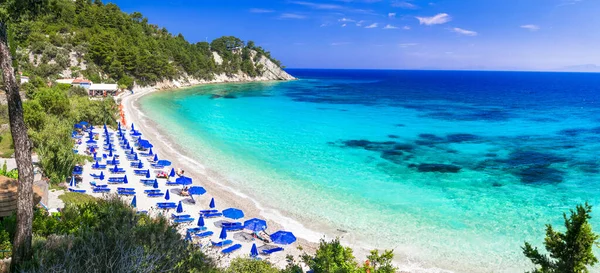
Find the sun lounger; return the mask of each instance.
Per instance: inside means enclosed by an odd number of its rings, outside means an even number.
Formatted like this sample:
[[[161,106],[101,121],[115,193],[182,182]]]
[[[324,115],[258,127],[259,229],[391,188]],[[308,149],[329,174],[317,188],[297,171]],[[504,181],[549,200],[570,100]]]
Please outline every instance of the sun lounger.
[[[223,225],[224,228],[228,231],[233,231],[242,230],[244,227],[242,223],[234,223],[231,225]]]
[[[200,210],[200,214],[216,213],[219,211],[215,209],[211,209],[213,210]]]
[[[72,192],[80,193],[84,193],[87,191],[83,190],[69,188],[69,191]]]
[[[142,179],[139,181],[145,185],[149,186],[153,186],[154,182],[154,179]]]
[[[196,234],[203,231],[207,230],[207,227],[197,227],[193,228],[189,228],[185,231],[188,233]]]
[[[121,168],[120,169],[118,168],[116,172],[114,169],[115,168],[109,168],[109,171],[113,174],[121,174],[125,173],[125,170]]]
[[[148,211],[144,210],[140,211],[135,212],[138,214],[148,214]]]
[[[128,188],[118,187],[117,190],[122,191],[135,191],[135,189],[133,188]]]
[[[186,214],[182,214],[180,215],[176,214],[172,214],[171,217],[175,219],[182,218],[190,218],[191,216],[192,215]]]
[[[277,247],[275,248],[262,250],[261,253],[261,254],[265,255],[269,255],[276,252],[282,251],[285,250],[281,247]]]
[[[114,160],[109,160],[105,163],[108,165],[115,166],[113,165],[118,165],[121,163],[119,162],[121,161],[117,160],[112,161]]]
[[[178,223],[193,222],[195,219],[191,217],[187,217],[189,218],[181,218],[175,219],[174,218],[173,223]]]
[[[154,154],[150,155],[152,154],[146,153],[139,153],[139,156],[144,157],[149,157],[154,156]]]
[[[157,203],[157,207],[160,209],[174,209],[178,206],[173,202],[168,202],[166,203]]]
[[[98,174],[90,174],[91,177],[95,179],[99,179],[100,177],[100,175]]]
[[[206,218],[213,218],[222,216],[222,213],[208,213],[210,214],[205,214],[203,215],[205,219]]]
[[[194,234],[196,237],[203,238],[208,237],[213,235],[215,233],[212,231],[207,231],[205,232]]]
[[[147,194],[147,197],[163,197],[164,195],[165,194],[158,192],[160,193],[151,193]]]
[[[110,177],[109,179],[108,177],[108,182],[111,183],[123,183],[124,181],[124,177]]]
[[[94,187],[99,188],[106,188],[109,186],[107,185],[101,185],[95,184]]]
[[[176,182],[167,181],[166,184],[166,186],[179,186],[182,185]]]
[[[93,191],[95,193],[105,193],[110,192],[110,189],[108,188],[94,188]]]
[[[211,241],[211,245],[214,247],[223,247],[231,244],[234,242],[231,240],[223,240],[225,241],[216,242],[216,243]]]
[[[221,252],[224,254],[229,254],[235,251],[240,249],[243,246],[240,244],[236,244],[234,245],[233,245],[227,248],[222,250]]]
[[[160,190],[158,189],[150,189],[148,190],[144,190],[144,193],[148,194],[153,193],[160,193]]]
[[[148,172],[148,170],[134,170],[134,174],[137,175],[142,176],[146,176],[146,175]]]
[[[96,169],[96,167],[94,163],[92,166],[92,169],[97,170],[102,170],[106,169],[106,165],[100,165],[100,163]]]
[[[163,169],[165,166],[161,164],[151,164],[151,167],[155,169]]]

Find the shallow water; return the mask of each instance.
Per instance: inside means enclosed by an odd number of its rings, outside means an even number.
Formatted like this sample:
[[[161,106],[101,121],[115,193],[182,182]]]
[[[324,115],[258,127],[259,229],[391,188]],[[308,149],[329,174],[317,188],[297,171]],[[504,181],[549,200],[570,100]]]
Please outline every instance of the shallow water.
[[[309,227],[318,223],[346,231],[345,241],[370,247],[393,248],[401,261],[416,261],[424,267],[436,267],[462,272],[513,272],[531,268],[519,250],[524,241],[542,243],[545,223],[561,225],[561,213],[587,200],[592,205],[600,204],[600,167],[597,154],[600,147],[600,75],[575,73],[414,71],[306,70],[289,70],[299,80],[294,82],[208,85],[175,92],[159,92],[140,99],[142,111],[162,128],[170,128],[172,137],[212,168],[227,176],[235,186],[270,206],[311,221]],[[593,227],[600,230],[599,213],[594,211]]]

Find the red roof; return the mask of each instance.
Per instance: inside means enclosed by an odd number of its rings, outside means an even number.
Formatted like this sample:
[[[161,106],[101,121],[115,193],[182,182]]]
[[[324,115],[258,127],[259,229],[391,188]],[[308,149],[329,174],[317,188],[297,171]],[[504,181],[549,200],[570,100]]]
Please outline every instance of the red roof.
[[[90,80],[78,78],[74,80],[73,81],[72,83],[74,84],[87,83],[91,84],[92,82]]]

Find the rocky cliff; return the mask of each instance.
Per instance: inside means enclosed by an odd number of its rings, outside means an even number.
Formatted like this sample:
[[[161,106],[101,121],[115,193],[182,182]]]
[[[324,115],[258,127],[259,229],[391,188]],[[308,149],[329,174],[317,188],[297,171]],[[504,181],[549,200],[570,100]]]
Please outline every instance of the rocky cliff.
[[[175,80],[165,80],[150,86],[143,86],[135,85],[133,89],[134,92],[146,90],[159,90],[172,89],[186,87],[195,85],[212,83],[245,82],[272,81],[282,81],[293,80],[297,79],[289,74],[265,56],[261,56],[255,65],[259,64],[263,66],[263,71],[262,75],[256,77],[252,77],[240,71],[233,74],[215,74],[213,80],[204,80],[198,79],[184,75]],[[215,63],[220,64],[222,63],[222,59],[217,52],[213,52],[213,56]],[[254,51],[253,54],[257,54]]]

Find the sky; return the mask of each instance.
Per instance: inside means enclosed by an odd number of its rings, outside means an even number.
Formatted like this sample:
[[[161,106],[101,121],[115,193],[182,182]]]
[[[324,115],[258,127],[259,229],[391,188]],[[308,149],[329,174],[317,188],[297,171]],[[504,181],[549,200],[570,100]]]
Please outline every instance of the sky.
[[[467,69],[490,70],[559,70],[567,67],[600,63],[600,0],[338,0],[229,0],[104,0],[116,4],[125,12],[139,11],[153,24],[166,27],[173,34],[181,33],[191,42],[210,40],[227,35],[233,35],[245,41],[251,40],[268,50],[288,68],[399,69]],[[595,70],[595,66],[585,68]]]

